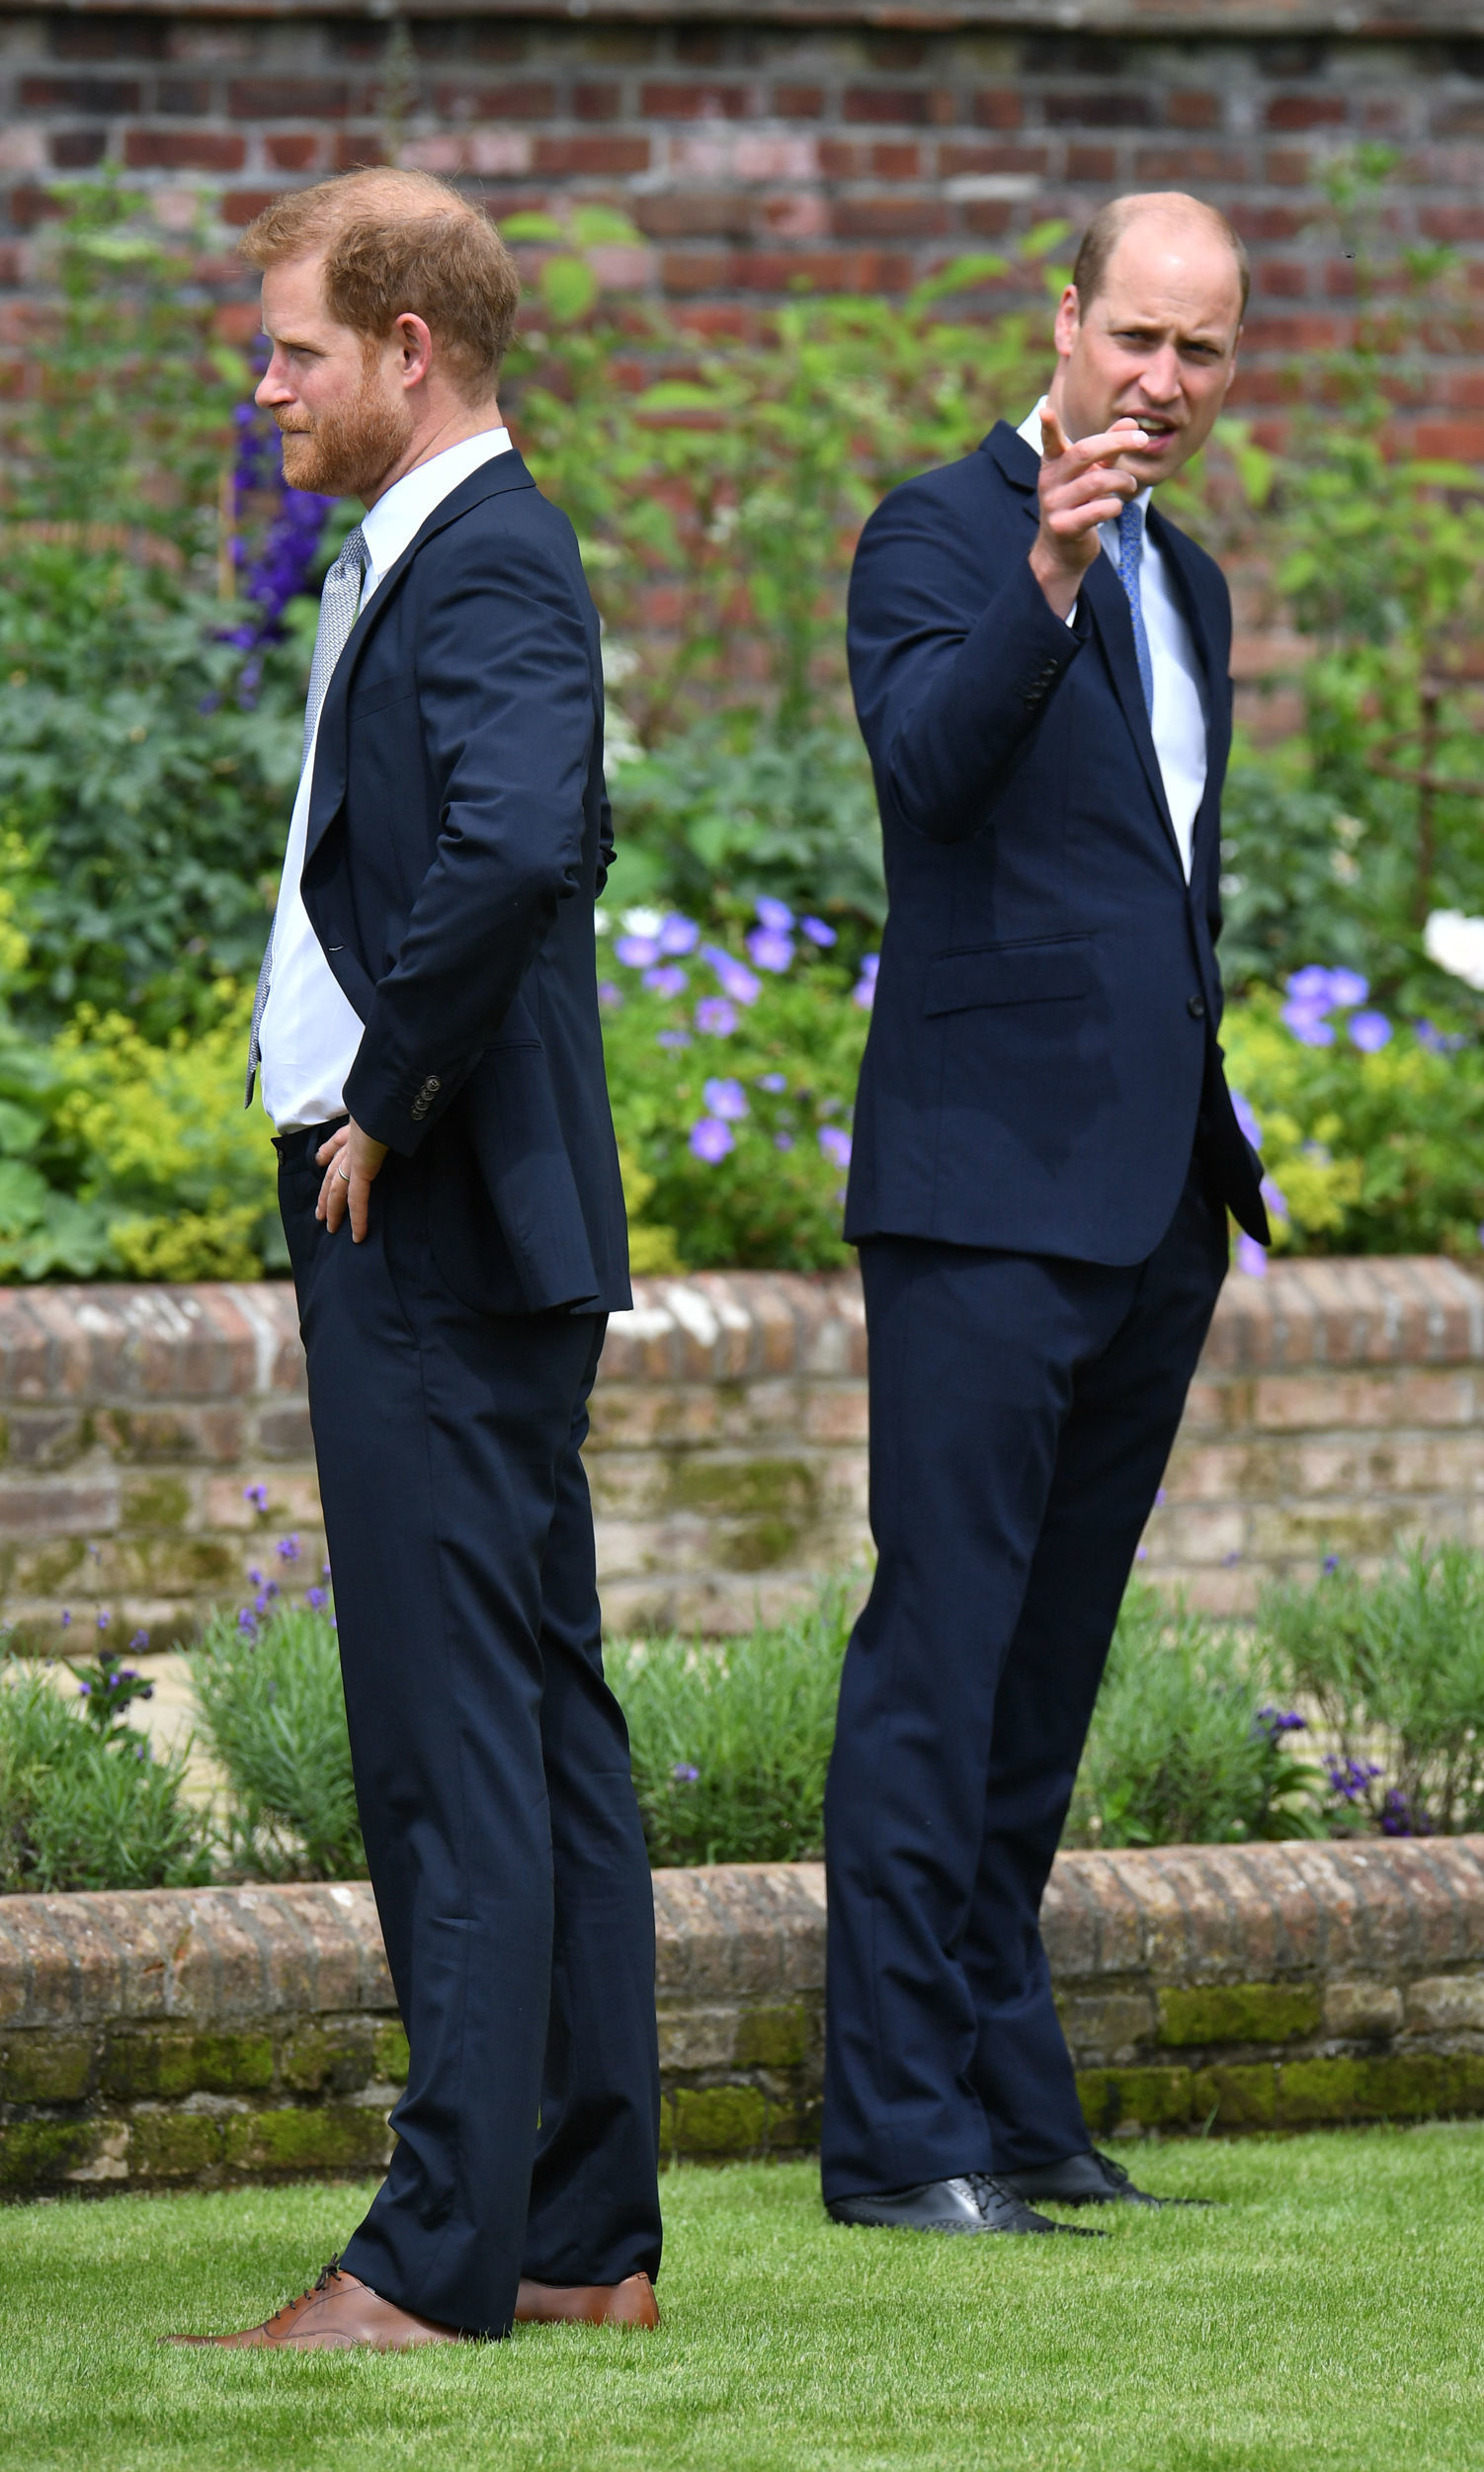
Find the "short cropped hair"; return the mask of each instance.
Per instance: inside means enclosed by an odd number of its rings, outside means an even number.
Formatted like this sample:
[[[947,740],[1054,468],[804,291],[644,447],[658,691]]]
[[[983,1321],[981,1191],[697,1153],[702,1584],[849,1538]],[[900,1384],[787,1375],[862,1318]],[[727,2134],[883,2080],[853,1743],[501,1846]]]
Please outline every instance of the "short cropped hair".
[[[325,303],[335,320],[368,338],[384,338],[404,313],[422,317],[440,346],[455,383],[468,400],[479,401],[490,395],[512,337],[520,295],[520,277],[509,251],[487,216],[446,182],[420,171],[385,168],[355,172],[278,197],[249,225],[238,244],[242,255],[259,270],[323,251]]]
[[[1125,196],[1111,201],[1096,212],[1081,241],[1071,277],[1081,308],[1086,309],[1104,287],[1114,249],[1131,224],[1146,214],[1168,220],[1202,223],[1229,248],[1236,264],[1240,288],[1241,314],[1245,317],[1251,287],[1250,261],[1243,241],[1225,214],[1205,202],[1182,193],[1150,193]]]

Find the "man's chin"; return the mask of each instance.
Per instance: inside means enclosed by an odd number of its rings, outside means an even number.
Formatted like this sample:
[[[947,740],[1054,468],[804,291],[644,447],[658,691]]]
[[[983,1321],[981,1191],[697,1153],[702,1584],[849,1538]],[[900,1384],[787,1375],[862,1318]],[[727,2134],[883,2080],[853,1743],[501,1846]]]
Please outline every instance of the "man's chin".
[[[299,433],[285,433],[283,441],[283,469],[285,481],[294,490],[336,495],[343,494],[342,482],[332,467],[332,461],[315,441]]]

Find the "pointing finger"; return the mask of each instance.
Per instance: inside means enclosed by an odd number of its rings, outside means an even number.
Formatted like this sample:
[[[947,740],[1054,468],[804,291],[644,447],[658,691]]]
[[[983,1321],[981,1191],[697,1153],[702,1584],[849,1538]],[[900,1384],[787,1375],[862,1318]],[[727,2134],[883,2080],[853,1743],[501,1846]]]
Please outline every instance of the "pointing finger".
[[[1043,455],[1049,459],[1057,459],[1068,453],[1068,443],[1058,415],[1047,403],[1042,407],[1040,415],[1042,446]]]

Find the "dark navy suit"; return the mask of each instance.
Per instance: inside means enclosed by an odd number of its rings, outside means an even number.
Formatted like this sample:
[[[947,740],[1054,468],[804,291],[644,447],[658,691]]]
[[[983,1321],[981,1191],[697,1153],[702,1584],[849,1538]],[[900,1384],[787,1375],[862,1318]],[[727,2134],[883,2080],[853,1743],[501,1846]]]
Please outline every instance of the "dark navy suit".
[[[608,1311],[628,1304],[625,1226],[597,1012],[593,907],[609,859],[598,628],[570,529],[511,452],[481,466],[438,506],[367,605],[334,672],[320,717],[302,889],[310,922],[366,1030],[345,1090],[348,1110],[390,1152],[372,1188],[364,1243],[315,1222],[320,1127],[281,1137],[281,1195],[300,1308],[363,1834],[411,2060],[389,2176],[344,2255],[347,2267],[400,2306],[481,2334],[509,2329],[521,2272],[554,2283],[615,2282],[660,2262],[652,1893],[621,1715],[603,1678],[591,1515],[579,1452]]]
[[[894,490],[864,529],[850,595],[850,674],[880,802],[890,906],[855,1123],[846,1234],[860,1246],[871,1354],[871,1519],[879,1558],[870,1598],[849,1645],[828,1793],[829,2003],[823,2176],[828,2198],[1058,2161],[1089,2143],[1050,1989],[1036,1919],[1122,1592],[1227,1264],[1226,1212],[1266,1239],[1257,1166],[1233,1115],[1218,1049],[1219,804],[1230,734],[1230,601],[1213,561],[1153,511],[1148,528],[1174,574],[1202,675],[1208,769],[1187,884],[1143,700],[1128,602],[1111,559],[1093,562],[1070,627],[1050,610],[1028,565],[1037,520],[1035,453],[1003,423],[973,455]]]

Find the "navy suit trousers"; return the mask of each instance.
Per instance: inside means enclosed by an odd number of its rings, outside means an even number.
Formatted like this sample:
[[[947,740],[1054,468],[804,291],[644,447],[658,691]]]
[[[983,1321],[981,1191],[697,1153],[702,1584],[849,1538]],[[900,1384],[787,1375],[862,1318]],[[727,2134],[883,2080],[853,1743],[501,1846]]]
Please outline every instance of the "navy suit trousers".
[[[653,1897],[621,1713],[603,1677],[591,1512],[579,1451],[605,1326],[601,1314],[485,1315],[444,1284],[428,1246],[429,1154],[388,1157],[371,1193],[370,1233],[362,1245],[315,1222],[320,1129],[281,1139],[280,1191],[308,1362],[310,1407],[332,1568],[359,1811],[392,1978],[411,2052],[407,2089],[392,2115],[398,2141],[386,2180],[344,2255],[346,2266],[394,2303],[480,2335],[509,2330],[521,2273],[557,2283],[613,2282],[660,2264]]]
[[[826,2198],[894,2189],[956,2174],[1031,2168],[1090,2145],[1051,1990],[1037,1919],[1121,1598],[1227,1267],[1226,1214],[1194,1165],[1170,1230],[1146,1261],[1124,1269],[882,1236],[861,1245],[870,1362],[871,1522],[879,1557],[870,1595],[848,1647],[827,1795],[828,2011],[822,2172]]]

